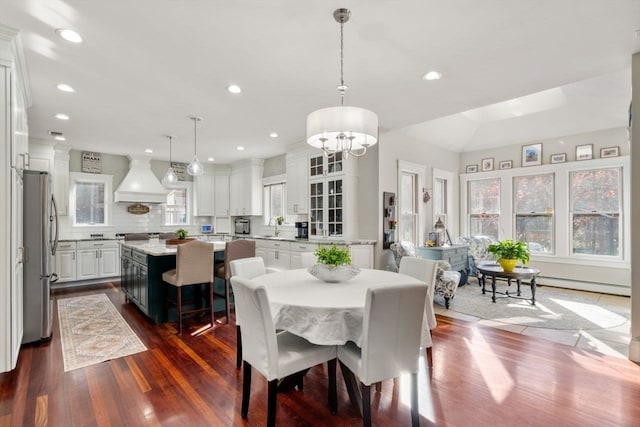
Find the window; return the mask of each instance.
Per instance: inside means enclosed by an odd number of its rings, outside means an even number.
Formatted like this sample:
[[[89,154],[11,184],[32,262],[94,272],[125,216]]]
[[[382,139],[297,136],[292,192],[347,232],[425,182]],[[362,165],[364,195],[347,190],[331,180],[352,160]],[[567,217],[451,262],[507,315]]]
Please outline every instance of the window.
[[[469,231],[471,236],[487,236],[495,240],[499,240],[500,200],[500,178],[471,181],[468,184],[468,195],[469,205],[468,209],[469,219]]]
[[[616,256],[620,256],[621,184],[621,168],[604,168],[592,170],[576,171],[570,173],[570,188],[572,235],[572,254],[582,254]]]
[[[418,234],[418,228],[417,185],[418,175],[407,171],[400,171],[400,196],[399,200],[400,218],[398,226],[398,241],[410,241],[415,245],[419,245]]]
[[[110,175],[79,173],[70,173],[71,184],[70,201],[70,209],[73,216],[73,224],[76,226],[102,226],[109,225],[109,208],[111,200],[112,176]]]
[[[447,224],[447,215],[448,211],[447,206],[447,180],[440,178],[434,178],[433,200],[434,218],[440,218],[444,223],[446,227]]]
[[[278,183],[264,184],[264,219],[265,225],[268,225],[274,221],[279,216],[285,217],[286,199],[285,201],[286,187],[286,182],[276,182]]]
[[[165,225],[188,225],[187,196],[187,188],[171,188],[167,196],[167,200],[164,206],[165,212]]]
[[[522,176],[513,178],[513,210],[515,217],[515,239],[526,242],[532,252],[554,252],[554,174],[543,174],[541,175]]]

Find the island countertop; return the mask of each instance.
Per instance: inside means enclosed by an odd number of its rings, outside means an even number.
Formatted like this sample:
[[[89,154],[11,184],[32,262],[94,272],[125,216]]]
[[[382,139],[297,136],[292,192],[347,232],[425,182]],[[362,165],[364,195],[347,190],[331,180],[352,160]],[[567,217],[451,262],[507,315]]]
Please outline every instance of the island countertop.
[[[177,245],[166,245],[163,240],[156,241],[152,240],[134,241],[121,241],[120,244],[124,247],[132,248],[149,255],[156,256],[176,255],[177,249]],[[225,248],[225,241],[207,241],[205,242],[214,245],[214,252],[222,252]]]

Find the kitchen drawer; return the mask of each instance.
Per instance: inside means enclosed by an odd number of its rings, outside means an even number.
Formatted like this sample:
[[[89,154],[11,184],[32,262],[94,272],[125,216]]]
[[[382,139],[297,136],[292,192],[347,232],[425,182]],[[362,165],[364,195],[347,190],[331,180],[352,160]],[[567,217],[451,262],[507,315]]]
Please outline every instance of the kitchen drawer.
[[[143,253],[136,251],[132,251],[132,256],[133,260],[139,263],[147,265],[147,255]]]
[[[318,249],[318,245],[314,243],[305,243],[291,242],[289,248],[290,251],[301,252],[314,252]]]
[[[123,257],[132,258],[132,249],[128,247],[123,246],[122,248],[121,246],[121,256]]]
[[[118,240],[97,240],[95,241],[77,241],[77,249],[95,249],[114,248],[119,246]]]
[[[285,251],[289,251],[289,247],[290,243],[286,241],[278,240],[262,240],[263,245],[260,246],[269,249],[273,249]]]
[[[63,250],[75,250],[76,248],[76,242],[74,241],[72,242],[58,242],[57,249],[58,251]]]

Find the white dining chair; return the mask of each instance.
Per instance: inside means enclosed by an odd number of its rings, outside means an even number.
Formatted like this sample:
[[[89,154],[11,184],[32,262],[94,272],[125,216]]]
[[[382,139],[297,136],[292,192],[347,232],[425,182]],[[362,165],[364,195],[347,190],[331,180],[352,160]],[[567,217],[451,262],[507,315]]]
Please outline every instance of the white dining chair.
[[[398,377],[404,372],[409,372],[411,377],[411,414],[412,426],[419,426],[418,397],[418,380],[421,327],[428,287],[424,285],[400,285],[371,287],[367,291],[363,323],[362,339],[360,348],[351,342],[338,347],[338,360],[358,377],[361,384],[362,400],[363,426],[371,426],[370,386],[381,381]]]
[[[303,372],[309,368],[328,361],[328,398],[331,411],[334,415],[337,410],[336,363],[336,347],[315,345],[302,338],[287,332],[276,333],[271,315],[267,293],[264,287],[251,280],[238,276],[232,276],[230,280],[236,299],[236,311],[240,313],[243,324],[242,342],[243,348],[243,388],[241,412],[242,418],[247,418],[251,387],[251,375],[253,367],[268,380],[267,426],[275,426],[276,417],[277,391],[278,380],[294,374]]]
[[[304,252],[300,254],[301,256],[301,267],[303,268],[307,268],[312,266],[316,264],[317,260],[316,256],[314,252]]]
[[[408,275],[424,282],[428,285],[428,292],[424,311],[426,323],[429,329],[422,331],[421,344],[426,350],[427,363],[429,367],[433,367],[433,344],[430,331],[434,329],[437,325],[433,304],[434,296],[434,290],[436,282],[436,277],[438,261],[428,259],[407,257],[403,257],[400,262],[399,273]]]
[[[259,257],[252,257],[250,258],[243,258],[230,261],[229,265],[230,267],[231,277],[236,276],[250,279],[269,272],[265,266],[263,258]],[[242,351],[241,328],[241,320],[236,309],[235,313],[236,333],[236,367],[240,368],[242,364]]]

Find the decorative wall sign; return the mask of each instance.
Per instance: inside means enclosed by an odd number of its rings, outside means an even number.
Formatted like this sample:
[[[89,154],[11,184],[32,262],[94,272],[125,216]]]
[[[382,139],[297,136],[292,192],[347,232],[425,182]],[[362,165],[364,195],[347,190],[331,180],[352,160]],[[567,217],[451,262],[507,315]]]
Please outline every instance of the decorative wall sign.
[[[602,158],[615,157],[619,156],[619,147],[610,147],[606,148],[602,148],[600,152],[600,157]]]
[[[145,214],[149,213],[150,210],[149,206],[146,206],[139,203],[137,203],[127,207],[127,212],[131,214],[138,215]]]
[[[581,145],[576,147],[576,160],[589,160],[593,158],[593,144],[584,144],[586,145]]]
[[[512,160],[506,160],[504,161],[500,161],[499,165],[499,169],[502,170],[507,169],[511,169],[512,167]]]
[[[82,172],[91,173],[101,173],[101,153],[93,152],[85,152],[83,151],[81,155],[82,157]]]
[[[175,162],[171,162],[170,164],[178,178],[179,181],[185,181],[186,174],[187,174],[186,170],[187,164],[183,163]]]

